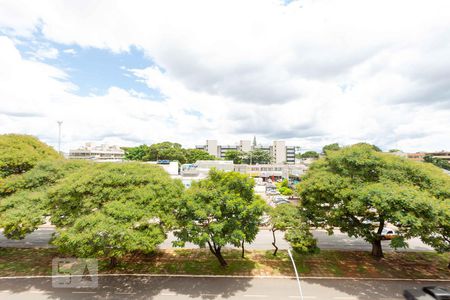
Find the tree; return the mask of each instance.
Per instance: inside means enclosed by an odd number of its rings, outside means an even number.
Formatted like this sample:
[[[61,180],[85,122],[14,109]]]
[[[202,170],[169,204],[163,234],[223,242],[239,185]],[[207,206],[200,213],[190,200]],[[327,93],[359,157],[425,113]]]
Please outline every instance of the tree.
[[[438,158],[434,157],[431,155],[425,155],[424,157],[424,161],[428,163],[430,163],[438,167],[443,169],[450,170],[450,166],[449,162],[443,159]]]
[[[230,244],[236,247],[242,246],[242,241],[249,242],[253,241],[258,231],[259,220],[266,208],[266,204],[261,198],[256,196],[253,191],[254,183],[253,179],[236,172],[225,172],[212,169],[206,179],[195,182],[185,193],[178,204],[175,215],[178,222],[178,228],[174,231],[177,241],[173,242],[174,246],[184,246],[187,241],[202,247],[208,245],[209,249],[223,267],[228,265],[223,257],[221,250],[225,245]]]
[[[381,242],[381,234],[387,223],[394,224],[398,227],[398,236],[391,241],[391,245],[395,248],[407,246],[406,239],[416,236],[423,238],[425,242],[431,242],[424,238],[429,235],[436,236],[442,243],[446,242],[439,238],[439,232],[445,234],[445,230],[441,231],[437,230],[436,219],[448,215],[448,204],[450,200],[450,178],[432,166],[383,153],[375,151],[370,145],[356,145],[336,151],[328,151],[326,157],[320,159],[314,163],[299,185],[299,193],[302,199],[302,216],[316,226],[326,228],[331,235],[334,227],[338,227],[350,236],[363,238],[372,245],[372,255],[376,257],[383,257]]]
[[[316,253],[320,250],[317,246],[317,239],[314,238],[307,223],[300,223],[300,225],[295,227],[291,227],[287,229],[285,234],[285,238],[290,244],[294,251],[298,253]]]
[[[328,150],[329,151],[336,151],[340,149],[340,147],[338,143],[332,143],[334,144],[325,145],[322,149],[322,153],[326,155],[327,155]]]
[[[64,161],[61,166],[38,165],[32,170],[8,182],[7,188],[0,191],[9,195],[0,203],[1,224],[5,229],[5,236],[12,238],[22,238],[25,234],[35,230],[49,214],[51,222],[57,227],[57,234],[52,242],[62,251],[81,257],[110,257],[112,267],[116,264],[118,259],[124,255],[136,251],[147,253],[153,251],[166,237],[165,233],[175,225],[174,208],[184,188],[180,181],[171,179],[169,175],[157,166],[137,163],[105,163]],[[50,169],[57,170],[56,174]]]
[[[269,152],[261,149],[256,148],[258,149],[255,149],[245,153],[243,158],[243,162],[247,164],[253,164],[251,165],[258,164],[270,164],[273,160],[273,158]]]
[[[290,188],[289,187],[289,183],[288,179],[283,179],[282,181],[276,184],[277,188],[280,193],[281,194],[285,196],[290,196],[294,194],[293,190]]]
[[[295,206],[288,204],[282,204],[275,207],[269,210],[270,221],[272,234],[273,236],[273,240],[272,244],[275,249],[272,255],[276,256],[278,249],[276,245],[276,240],[275,231],[285,231],[290,228],[300,226],[297,210]]]
[[[151,161],[164,160],[178,161],[182,164],[186,163],[187,160],[185,151],[180,144],[176,143],[168,142],[162,142],[160,143],[156,143],[149,146],[143,145],[136,147],[127,148],[125,151],[125,158],[129,160]]]
[[[131,160],[144,161],[144,157],[149,154],[149,147],[146,145],[139,145],[141,146],[125,148],[125,159],[127,160]]]
[[[315,151],[306,151],[306,152],[300,155],[300,158],[306,159],[308,158],[312,158],[316,159],[319,158],[319,153],[318,153]]]
[[[225,152],[225,160],[232,160],[234,164],[243,164],[244,152],[236,150],[229,150]]]
[[[363,142],[359,143],[355,144],[353,144],[357,146],[360,145],[366,145],[370,147],[375,151],[380,152],[382,152],[381,148],[378,147],[378,146],[371,144]]]
[[[199,160],[216,160],[217,158],[213,155],[212,155],[205,151],[200,149],[186,149],[185,152],[186,162],[189,163],[194,163]]]
[[[59,154],[54,149],[40,141],[35,137],[27,135],[7,134],[3,135],[0,135],[0,178],[12,175],[13,174],[21,174],[33,168],[39,161],[50,160],[61,158]]]
[[[23,239],[25,235],[34,231],[37,227],[45,222],[45,218],[49,213],[49,206],[47,194],[48,189],[54,185],[68,174],[85,166],[89,163],[85,161],[61,160],[44,161],[39,163],[32,169],[27,172],[20,175],[14,175],[0,180],[0,197],[2,200],[0,203],[0,228],[5,228],[3,233],[7,238],[14,239]]]

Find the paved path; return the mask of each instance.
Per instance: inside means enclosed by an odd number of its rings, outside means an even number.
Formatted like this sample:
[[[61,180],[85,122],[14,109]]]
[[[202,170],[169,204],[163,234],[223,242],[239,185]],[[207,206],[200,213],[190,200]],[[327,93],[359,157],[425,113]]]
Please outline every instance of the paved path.
[[[0,279],[0,299],[31,299],[35,300],[46,299],[170,299],[231,299],[284,299],[288,300],[300,299],[297,283],[294,279],[270,278],[209,278],[171,277],[140,277],[123,276],[119,277],[99,277],[99,288],[88,289],[62,288],[53,288],[50,278],[16,279]],[[334,279],[306,279],[302,281],[304,300],[317,299],[344,300],[360,299],[364,300],[389,299],[403,299],[402,294],[404,289],[418,288],[431,285],[439,285],[450,289],[450,282],[385,281]]]
[[[318,240],[319,247],[323,249],[359,250],[371,251],[371,245],[367,243],[362,239],[350,238],[346,235],[336,230],[334,235],[329,236],[324,230],[314,230],[313,233]],[[9,240],[0,234],[0,247],[18,247],[22,248],[33,247],[41,247],[45,248],[50,247],[48,244],[54,229],[50,227],[44,227],[46,228],[41,228],[30,234],[23,240]],[[272,234],[270,230],[266,229],[262,229],[257,236],[256,240],[250,245],[246,245],[246,249],[254,249],[263,250],[272,249]],[[424,244],[418,239],[413,239],[408,242],[411,247],[403,250],[407,251],[430,251],[432,248]],[[280,249],[286,249],[289,245],[283,238],[283,232],[276,232],[277,242]],[[168,238],[160,247],[163,249],[172,248],[171,241],[175,240],[171,233]],[[389,241],[382,241],[384,250],[389,252]],[[198,248],[197,246],[188,243],[184,248]]]

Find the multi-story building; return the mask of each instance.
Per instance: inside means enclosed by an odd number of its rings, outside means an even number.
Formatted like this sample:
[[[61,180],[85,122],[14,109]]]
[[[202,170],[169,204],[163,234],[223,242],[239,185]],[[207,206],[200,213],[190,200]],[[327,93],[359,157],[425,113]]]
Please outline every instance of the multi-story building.
[[[450,164],[450,152],[448,151],[442,151],[438,152],[426,152],[408,153],[407,156],[409,158],[418,161],[423,161],[424,157],[427,156],[431,156],[434,158],[442,159],[448,161]]]
[[[77,149],[70,150],[68,158],[71,159],[85,159],[101,161],[121,161],[124,159],[125,151],[119,147],[114,145],[114,146],[103,144],[99,146],[96,146],[91,143],[86,143],[85,145]]]
[[[425,154],[430,155],[434,158],[436,158],[448,161],[450,164],[450,152],[448,151],[441,151],[439,152],[433,152],[427,153]]]
[[[201,149],[206,151],[210,154],[223,159],[227,151],[234,150],[246,152],[257,149],[269,152],[273,159],[273,162],[277,164],[295,164],[295,156],[297,147],[293,146],[286,146],[285,141],[273,141],[272,145],[269,146],[265,145],[252,145],[250,140],[241,140],[238,145],[219,145],[217,140],[207,140],[205,145],[200,145],[196,146],[197,149]]]

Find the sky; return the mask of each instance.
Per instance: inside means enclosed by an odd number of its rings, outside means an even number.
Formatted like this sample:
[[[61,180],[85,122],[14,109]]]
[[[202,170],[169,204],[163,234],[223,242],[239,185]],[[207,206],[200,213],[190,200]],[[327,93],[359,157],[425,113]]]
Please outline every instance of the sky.
[[[396,148],[408,152],[450,150],[450,1],[426,0],[367,1],[363,0],[309,0],[296,1],[270,0],[184,1],[90,0],[70,1],[58,0],[40,1],[0,0],[0,133],[20,133],[34,135],[54,147],[58,142],[58,121],[62,121],[62,150],[67,151],[89,142],[131,146],[166,141],[178,142],[187,147],[205,143],[205,139],[217,139],[220,144],[234,144],[244,139],[252,140],[255,135],[259,143],[267,144],[274,140],[285,140],[288,145],[300,146],[304,150],[319,150],[323,145],[336,142],[345,145],[361,142],[373,143],[385,150]]]

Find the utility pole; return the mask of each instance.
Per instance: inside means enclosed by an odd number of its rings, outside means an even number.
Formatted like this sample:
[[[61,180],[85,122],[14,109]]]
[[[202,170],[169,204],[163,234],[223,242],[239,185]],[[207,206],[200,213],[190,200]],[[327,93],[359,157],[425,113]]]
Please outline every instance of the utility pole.
[[[61,154],[61,126],[63,122],[64,121],[57,121],[58,125],[58,153]]]

